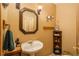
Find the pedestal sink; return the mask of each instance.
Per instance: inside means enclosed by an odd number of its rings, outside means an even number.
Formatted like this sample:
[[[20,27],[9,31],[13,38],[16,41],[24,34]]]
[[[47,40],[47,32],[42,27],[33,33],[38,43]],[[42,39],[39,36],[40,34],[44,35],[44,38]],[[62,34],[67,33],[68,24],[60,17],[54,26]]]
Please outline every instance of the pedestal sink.
[[[32,55],[35,55],[36,52],[43,48],[43,42],[42,42],[38,40],[32,40],[25,42],[21,44],[22,51],[28,53]]]

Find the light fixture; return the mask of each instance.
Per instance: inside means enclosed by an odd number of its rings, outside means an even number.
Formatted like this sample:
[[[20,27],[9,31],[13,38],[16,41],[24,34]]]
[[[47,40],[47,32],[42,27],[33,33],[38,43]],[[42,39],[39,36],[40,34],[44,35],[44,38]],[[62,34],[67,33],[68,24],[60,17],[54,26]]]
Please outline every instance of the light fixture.
[[[8,3],[2,3],[3,7],[6,8],[8,8],[6,7],[10,4]]]
[[[54,16],[47,16],[47,21],[52,21],[53,18],[54,20]]]
[[[42,9],[42,6],[40,5],[39,7],[38,5],[37,12],[39,16]]]
[[[20,3],[16,3],[16,9],[20,9]]]

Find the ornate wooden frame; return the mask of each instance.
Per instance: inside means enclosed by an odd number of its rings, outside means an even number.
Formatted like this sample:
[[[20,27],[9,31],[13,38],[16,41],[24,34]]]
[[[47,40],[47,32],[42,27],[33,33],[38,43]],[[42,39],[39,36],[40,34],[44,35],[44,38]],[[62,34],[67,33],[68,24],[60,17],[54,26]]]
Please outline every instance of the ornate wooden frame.
[[[19,27],[20,31],[24,33],[25,34],[33,34],[37,32],[38,28],[38,16],[35,11],[32,10],[27,8],[24,8],[20,10],[19,13]],[[22,22],[23,18],[23,14],[26,10],[27,11],[34,13],[36,16],[36,20],[37,18],[36,23],[36,30],[34,31],[27,32],[22,28],[23,26],[23,20]]]

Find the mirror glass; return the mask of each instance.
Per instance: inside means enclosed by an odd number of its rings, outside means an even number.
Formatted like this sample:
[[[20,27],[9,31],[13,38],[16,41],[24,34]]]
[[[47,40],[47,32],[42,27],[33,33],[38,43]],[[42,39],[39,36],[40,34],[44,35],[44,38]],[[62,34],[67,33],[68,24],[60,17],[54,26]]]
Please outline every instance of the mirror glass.
[[[28,32],[30,31],[34,31],[36,28],[36,15],[33,13],[26,11],[23,13],[23,29]]]

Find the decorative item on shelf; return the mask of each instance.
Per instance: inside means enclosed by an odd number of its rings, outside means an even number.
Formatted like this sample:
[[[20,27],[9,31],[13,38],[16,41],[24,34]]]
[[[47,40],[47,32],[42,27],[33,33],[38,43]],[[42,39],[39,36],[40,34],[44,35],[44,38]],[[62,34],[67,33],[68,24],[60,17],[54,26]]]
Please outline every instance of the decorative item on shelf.
[[[16,45],[16,47],[20,46],[21,41],[20,43],[19,39],[18,37],[15,41]]]
[[[59,48],[59,45],[56,45],[55,48]]]
[[[55,40],[55,42],[58,42],[58,40]]]
[[[7,8],[9,4],[10,3],[2,3],[2,6],[5,8]]]
[[[59,25],[56,25],[54,28],[55,31],[59,31],[60,29]]]
[[[16,9],[20,9],[20,3],[16,3]]]
[[[60,53],[60,51],[59,50],[55,50],[55,53]]]
[[[42,6],[40,6],[42,5],[38,6],[37,11],[38,15],[40,15],[40,13],[42,10]]]
[[[47,22],[52,21],[53,18],[54,20],[54,16],[47,16]]]

